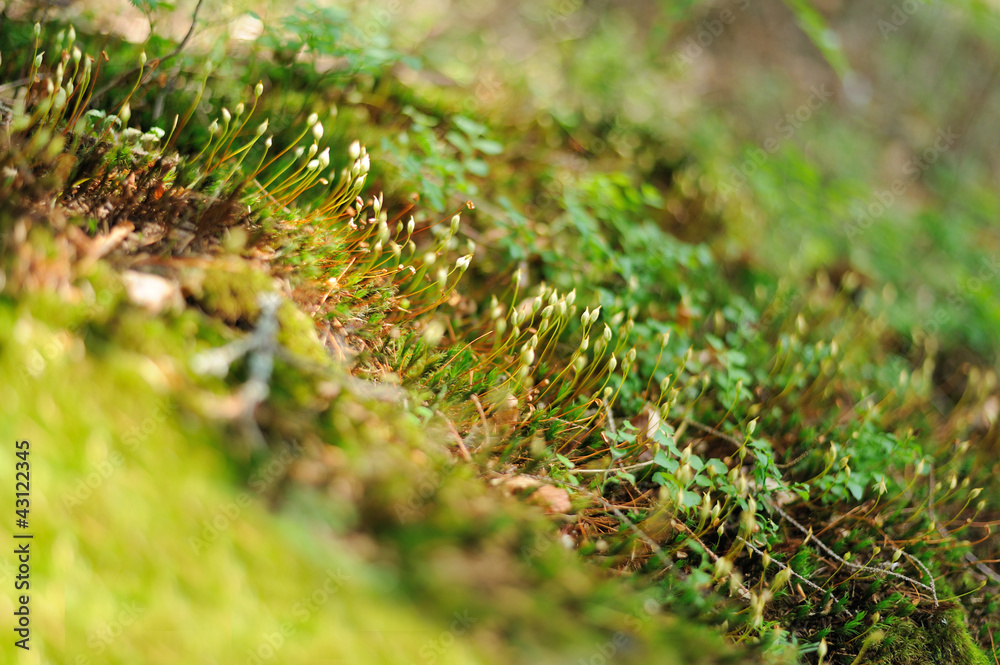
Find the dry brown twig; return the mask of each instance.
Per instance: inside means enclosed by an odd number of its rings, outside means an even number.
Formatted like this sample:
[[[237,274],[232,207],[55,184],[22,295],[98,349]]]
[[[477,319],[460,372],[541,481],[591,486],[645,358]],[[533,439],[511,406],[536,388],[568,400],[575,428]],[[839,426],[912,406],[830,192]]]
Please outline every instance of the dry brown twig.
[[[456,427],[452,421],[439,412],[438,413],[446,422],[452,434],[458,448],[460,456],[467,462],[472,462],[472,458],[467,448]]]

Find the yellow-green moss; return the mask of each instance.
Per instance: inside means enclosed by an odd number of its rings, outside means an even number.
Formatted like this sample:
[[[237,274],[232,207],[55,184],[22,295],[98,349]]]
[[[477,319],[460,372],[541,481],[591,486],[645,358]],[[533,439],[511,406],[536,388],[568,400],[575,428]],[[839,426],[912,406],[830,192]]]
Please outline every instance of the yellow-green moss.
[[[274,290],[272,277],[252,267],[237,257],[218,258],[210,267],[188,270],[182,277],[182,281],[206,311],[217,316],[230,323],[242,320],[251,321],[255,320],[260,308],[257,299],[259,294]]]
[[[896,620],[880,641],[862,652],[854,662],[858,665],[991,665],[990,661],[974,642],[969,633],[961,610],[955,609],[944,612],[925,615],[918,619],[907,617]]]
[[[322,366],[330,365],[330,356],[318,337],[313,320],[290,301],[285,300],[282,304],[277,313],[280,330],[278,336],[278,341],[287,351],[300,358]]]

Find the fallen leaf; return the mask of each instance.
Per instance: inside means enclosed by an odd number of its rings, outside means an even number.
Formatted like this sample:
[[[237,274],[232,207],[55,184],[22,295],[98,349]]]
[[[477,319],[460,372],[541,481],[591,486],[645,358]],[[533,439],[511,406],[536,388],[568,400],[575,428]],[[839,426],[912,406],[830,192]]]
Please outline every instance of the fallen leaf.
[[[529,497],[529,501],[542,506],[546,513],[553,514],[564,514],[569,513],[572,509],[572,505],[568,492],[564,489],[549,485],[542,485]]]
[[[130,222],[126,221],[118,224],[113,228],[107,234],[96,236],[88,249],[87,255],[87,259],[94,260],[102,258],[108,254],[121,244],[130,233],[134,230],[134,225]]]

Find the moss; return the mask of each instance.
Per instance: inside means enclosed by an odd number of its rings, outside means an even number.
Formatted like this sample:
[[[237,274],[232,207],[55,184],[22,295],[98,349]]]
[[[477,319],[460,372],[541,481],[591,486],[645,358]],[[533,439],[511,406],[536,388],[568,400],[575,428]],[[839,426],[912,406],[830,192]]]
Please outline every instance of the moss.
[[[258,295],[275,290],[273,280],[268,274],[254,268],[238,258],[229,257],[214,261],[211,267],[187,271],[181,278],[185,286],[206,312],[230,324],[238,322],[254,323],[260,311]],[[330,364],[329,355],[317,335],[312,319],[288,300],[282,302],[277,314],[279,325],[278,341],[283,348],[299,359],[324,367]]]
[[[106,337],[67,337],[57,309],[24,302],[0,302],[0,337],[13,341],[0,348],[0,436],[32,441],[32,477],[37,480],[33,518],[36,539],[52,549],[33,569],[34,648],[50,662],[162,663],[188,661],[293,663],[322,655],[347,662],[550,663],[615,657],[615,662],[701,663],[758,662],[752,652],[732,650],[715,631],[643,610],[643,595],[613,579],[602,579],[559,545],[554,526],[537,511],[487,489],[469,468],[453,468],[426,426],[394,403],[366,397],[355,382],[343,385],[324,413],[292,401],[283,416],[310,450],[294,462],[279,450],[252,469],[245,483],[226,453],[227,428],[181,406],[198,387],[169,360],[207,342],[215,344],[219,334],[204,312],[154,317],[123,303],[103,327]],[[301,478],[319,455],[336,476],[317,493],[301,483],[286,495],[281,515],[268,510],[288,472]],[[287,311],[281,317],[289,343],[301,355],[318,345],[305,313]],[[286,366],[281,379],[311,386],[313,373]],[[19,369],[35,350],[44,354],[45,363],[24,374]],[[471,617],[469,630],[455,631],[455,615]],[[12,643],[0,645],[4,660],[14,660]],[[684,646],[696,633],[698,648]],[[336,591],[320,593],[329,581]]]
[[[273,278],[236,257],[227,257],[214,261],[209,268],[188,269],[181,277],[184,286],[208,313],[218,316],[230,324],[240,321],[249,322],[255,321],[260,309],[257,299],[260,293],[274,291]]]
[[[386,76],[383,103],[347,101],[342,129],[400,141],[382,144],[405,167],[397,177],[368,176],[389,189],[386,210],[362,215],[368,204],[301,196],[305,218],[283,204],[295,196],[288,181],[263,198],[225,187],[227,157],[201,171],[198,157],[180,166],[169,189],[144,157],[114,139],[75,169],[86,185],[57,202],[50,190],[71,166],[71,152],[34,193],[5,189],[16,213],[35,222],[18,244],[1,310],[0,363],[0,435],[33,439],[39,487],[37,534],[51,550],[37,567],[41,659],[59,662],[299,661],[323,658],[364,662],[758,662],[772,647],[771,664],[788,654],[782,647],[807,634],[855,651],[870,598],[854,575],[827,578],[828,598],[809,597],[780,618],[791,630],[767,635],[746,627],[744,606],[701,591],[709,575],[683,550],[727,545],[726,517],[707,547],[652,534],[676,556],[672,567],[643,556],[646,545],[603,509],[550,515],[505,495],[489,482],[522,470],[576,483],[577,453],[612,454],[582,433],[646,407],[656,395],[638,383],[676,360],[679,403],[687,415],[728,426],[759,414],[770,445],[758,446],[757,470],[764,471],[774,453],[799,460],[796,441],[810,444],[833,416],[841,422],[822,436],[853,441],[843,449],[856,474],[852,485],[818,472],[813,485],[831,504],[860,499],[889,454],[905,468],[891,409],[861,432],[841,408],[896,389],[900,364],[876,362],[884,356],[881,326],[868,326],[836,361],[826,344],[867,326],[831,297],[781,302],[758,336],[744,327],[757,317],[704,245],[692,249],[640,220],[662,203],[659,193],[601,165],[555,194],[529,220],[511,207],[513,224],[471,229],[488,243],[487,268],[447,299],[449,350],[435,349],[445,333],[426,325],[438,287],[425,268],[452,260],[461,240],[454,234],[432,254],[423,213],[456,194],[476,192],[464,139],[444,144],[423,120],[374,126],[394,113],[393,76]],[[516,263],[518,276],[541,277],[598,298],[620,336],[637,368],[595,421],[586,415],[589,377],[581,379],[583,401],[571,403],[571,381],[552,400],[546,382],[558,383],[569,348],[559,332],[543,343],[522,391],[474,410],[468,400],[509,382],[500,367],[522,333],[548,334],[530,324],[506,339],[495,325],[494,358],[482,358],[470,334],[486,322],[483,296],[500,295]],[[874,630],[862,650],[870,663],[985,663],[957,610],[933,615],[886,605],[888,636]],[[337,286],[311,314],[282,301],[274,367],[249,353],[230,360],[224,376],[200,376],[189,370],[193,354],[248,335],[260,318],[260,295],[276,291],[276,274],[313,292]],[[117,268],[152,269],[180,282],[191,306],[152,314],[128,303]],[[109,253],[87,251],[87,239],[67,232],[61,206],[76,210],[108,209],[87,231],[106,234],[127,217],[138,226],[144,242],[129,238]],[[524,155],[526,180],[483,191],[484,203],[531,197],[566,174],[544,152]],[[341,324],[365,346],[356,378],[338,370],[316,333],[314,317]],[[419,184],[404,273],[399,242],[375,253],[375,222],[395,225],[401,242],[403,185]],[[400,100],[467,134],[487,155],[501,150],[475,122],[404,92]],[[807,580],[827,575],[819,551],[779,536],[768,541]],[[671,329],[694,356],[654,359],[645,342]],[[852,554],[866,553],[887,537],[859,526],[839,533]],[[624,488],[641,526],[656,495],[634,481]],[[308,604],[333,567],[348,578],[330,603]],[[246,456],[228,455],[251,428],[267,443]],[[421,344],[383,344],[388,318],[396,323]],[[575,329],[569,303],[554,294],[546,310]],[[476,427],[480,438],[466,464],[451,453]],[[165,213],[183,224],[157,242],[154,223]],[[516,164],[479,164],[495,184]],[[404,384],[374,386],[359,376],[404,375]],[[705,203],[711,188],[703,182],[679,201]],[[421,160],[391,149],[411,142],[424,146]],[[241,391],[267,368],[267,391]],[[307,110],[311,90],[279,103]],[[499,460],[480,444],[497,430]],[[739,380],[749,385],[762,402],[742,400]],[[777,339],[786,358],[767,373]],[[34,133],[35,153],[52,132],[44,126]],[[682,371],[705,381],[697,398]],[[711,627],[724,619],[735,648]],[[692,621],[655,611],[663,602]],[[836,625],[848,605],[858,610],[846,625]],[[559,546],[565,536],[581,545],[576,553]],[[572,233],[553,234],[568,213]],[[605,475],[598,491],[617,501]],[[538,123],[532,140],[554,138]],[[395,286],[408,296],[400,315]],[[913,542],[888,524],[891,539]],[[762,502],[773,496],[757,476]],[[800,467],[789,479],[814,476]],[[713,486],[733,498],[731,485]],[[929,565],[939,552],[923,550]],[[216,76],[212,102],[221,100]]]
[[[300,358],[322,366],[330,365],[330,356],[317,335],[315,325],[310,317],[289,301],[284,301],[277,312],[280,329],[278,336],[278,341],[287,351]]]
[[[964,616],[959,608],[940,613],[926,614],[919,617],[906,617],[895,620],[880,642],[863,651],[854,662],[858,665],[991,665],[990,661],[976,645],[968,631]]]
[[[447,627],[418,613],[386,590],[376,571],[318,532],[308,519],[285,520],[272,514],[256,492],[229,482],[225,457],[213,442],[220,434],[214,427],[173,410],[165,384],[151,379],[156,373],[142,357],[122,351],[80,358],[71,353],[49,354],[45,368],[21,384],[10,380],[31,349],[44,349],[59,340],[59,329],[37,320],[22,324],[21,341],[6,345],[0,357],[2,434],[7,441],[29,439],[33,491],[32,530],[40,547],[32,566],[32,648],[44,662],[104,663],[249,662],[255,656],[272,663],[301,662],[309,653],[354,662],[390,662],[389,647],[412,658]],[[440,663],[491,662],[471,634],[455,636],[438,655]],[[30,321],[6,305],[0,313],[0,332],[10,339],[15,320]],[[4,663],[17,661],[12,640],[5,640],[0,649]],[[8,614],[14,610],[4,596],[0,606]],[[5,524],[0,531],[9,543],[11,535]]]

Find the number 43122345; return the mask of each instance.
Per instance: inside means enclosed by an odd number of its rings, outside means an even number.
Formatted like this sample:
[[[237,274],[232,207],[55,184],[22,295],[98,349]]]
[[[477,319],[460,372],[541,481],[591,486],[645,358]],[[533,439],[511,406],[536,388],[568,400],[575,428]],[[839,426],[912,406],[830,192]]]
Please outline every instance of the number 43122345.
[[[30,446],[29,441],[17,441],[15,445],[18,450],[14,455],[22,461],[17,462],[15,466],[16,470],[16,514],[22,519],[27,519],[28,509],[30,505],[29,500],[29,482],[30,478],[29,474],[30,466],[28,462],[28,458]]]

